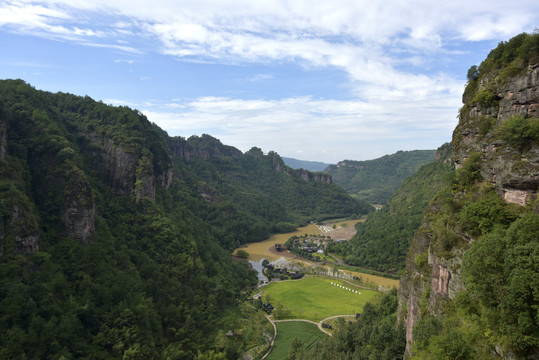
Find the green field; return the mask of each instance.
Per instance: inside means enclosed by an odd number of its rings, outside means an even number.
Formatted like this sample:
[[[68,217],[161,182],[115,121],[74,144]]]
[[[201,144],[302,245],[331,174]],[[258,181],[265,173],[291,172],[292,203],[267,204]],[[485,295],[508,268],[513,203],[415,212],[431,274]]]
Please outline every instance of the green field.
[[[276,323],[277,329],[277,335],[273,349],[266,359],[269,360],[286,360],[289,352],[291,343],[294,338],[298,338],[303,344],[303,348],[308,349],[315,345],[317,341],[327,336],[319,330],[317,326],[309,323],[298,321],[294,321],[292,322],[280,322]]]
[[[307,277],[300,280],[293,280],[273,282],[263,288],[263,301],[268,301],[276,308],[273,312],[276,319],[291,319],[298,318],[319,321],[325,318],[335,315],[350,315],[362,312],[363,306],[379,293],[375,291],[356,288],[344,282],[318,277]],[[331,282],[336,282],[347,287],[360,291],[361,295],[344,290],[331,284]]]

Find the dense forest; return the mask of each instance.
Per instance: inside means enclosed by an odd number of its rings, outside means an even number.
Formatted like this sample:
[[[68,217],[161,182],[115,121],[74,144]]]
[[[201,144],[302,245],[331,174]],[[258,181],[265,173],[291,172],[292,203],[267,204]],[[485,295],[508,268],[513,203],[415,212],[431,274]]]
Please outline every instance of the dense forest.
[[[413,151],[400,151],[391,155],[386,155],[378,159],[363,161],[344,160],[335,165],[328,166],[325,171],[333,176],[334,182],[342,187],[356,198],[367,201],[372,204],[386,204],[393,194],[399,187],[406,178],[413,174],[423,165],[433,161],[435,150],[417,150]]]
[[[96,359],[201,359],[218,354],[222,358],[237,359],[248,343],[225,338],[222,331],[232,329],[246,312],[239,309],[242,289],[257,283],[256,275],[243,263],[233,261],[229,250],[244,242],[261,240],[274,231],[284,230],[317,217],[333,217],[364,213],[373,209],[367,204],[353,200],[327,176],[287,168],[276,153],[265,155],[256,147],[245,154],[210,137],[171,138],[139,112],[125,107],[111,107],[87,97],[38,91],[21,80],[0,81],[0,358],[53,359],[87,358]]]
[[[392,274],[396,274],[405,267],[405,258],[415,233],[422,221],[424,213],[430,200],[445,186],[454,167],[450,160],[451,152],[451,144],[445,144],[437,150],[435,161],[422,166],[416,173],[406,179],[389,201],[388,205],[377,211],[368,215],[366,222],[356,224],[357,234],[349,241],[332,244],[328,250],[338,255],[348,264]]]

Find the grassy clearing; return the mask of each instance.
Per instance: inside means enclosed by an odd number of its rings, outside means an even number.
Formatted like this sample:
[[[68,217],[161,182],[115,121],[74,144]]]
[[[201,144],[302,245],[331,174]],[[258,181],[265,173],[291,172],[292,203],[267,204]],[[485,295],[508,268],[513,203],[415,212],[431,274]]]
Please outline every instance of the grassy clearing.
[[[287,357],[290,350],[290,346],[294,338],[298,338],[302,342],[304,349],[309,349],[315,345],[319,340],[327,336],[318,329],[316,325],[303,322],[295,321],[293,322],[284,322],[276,323],[277,329],[277,335],[273,349],[266,359],[271,360],[286,360]]]
[[[265,302],[270,301],[275,307],[274,314],[277,319],[289,319],[298,318],[319,321],[327,317],[335,315],[350,315],[362,312],[364,305],[378,294],[376,291],[356,288],[346,283],[325,278],[313,277],[307,277],[301,280],[274,282],[263,288],[264,295],[263,298]],[[340,288],[331,284],[332,281],[353,289],[359,291],[361,295]]]

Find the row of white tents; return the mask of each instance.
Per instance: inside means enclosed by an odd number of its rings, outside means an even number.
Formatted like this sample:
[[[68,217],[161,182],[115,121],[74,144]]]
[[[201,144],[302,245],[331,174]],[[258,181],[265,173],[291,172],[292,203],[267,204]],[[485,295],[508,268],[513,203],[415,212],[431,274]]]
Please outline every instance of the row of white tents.
[[[336,286],[348,291],[359,294],[360,295],[362,294],[359,291],[351,289],[339,284],[332,282],[330,283],[335,286]]]

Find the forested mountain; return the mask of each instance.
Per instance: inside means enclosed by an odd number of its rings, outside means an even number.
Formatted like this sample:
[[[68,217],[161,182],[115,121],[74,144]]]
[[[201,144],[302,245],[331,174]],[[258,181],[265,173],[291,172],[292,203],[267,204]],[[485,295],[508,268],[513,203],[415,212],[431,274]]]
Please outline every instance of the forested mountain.
[[[366,222],[356,224],[357,233],[350,241],[333,244],[328,251],[340,255],[347,264],[363,267],[393,274],[396,274],[405,267],[405,258],[415,233],[421,223],[424,213],[430,200],[445,186],[454,167],[450,159],[451,155],[451,144],[445,144],[437,150],[435,161],[422,166],[416,173],[407,178],[391,198],[388,205],[377,211],[368,215]]]
[[[441,191],[430,204],[421,227],[417,232],[406,260],[406,267],[399,287],[399,302],[400,316],[406,327],[407,347],[406,356],[421,359],[539,359],[539,204],[538,200],[539,176],[539,33],[519,35],[498,45],[479,66],[473,66],[468,73],[468,82],[463,97],[464,106],[460,110],[459,122],[453,133],[453,158],[457,168],[450,184]]]
[[[139,112],[125,107],[111,107],[86,97],[38,91],[20,80],[0,81],[0,358],[57,359],[68,358],[115,359],[190,359],[209,351],[235,360],[243,350],[242,343],[229,340],[223,334],[237,323],[240,289],[258,282],[246,264],[232,262],[229,250],[243,242],[261,240],[272,231],[281,230],[315,217],[340,216],[368,212],[371,208],[352,199],[331,181],[330,175],[291,170],[275,152],[265,155],[256,147],[245,154],[210,137],[171,138]]]
[[[363,161],[359,161],[345,160],[333,165],[328,166],[324,171],[332,175],[334,182],[342,187],[356,198],[367,201],[372,204],[386,204],[390,198],[406,178],[413,174],[423,165],[430,162],[434,159],[435,150],[416,150],[414,151],[400,151],[391,155],[386,155],[378,159]]]
[[[304,169],[309,171],[318,172],[324,171],[330,164],[325,163],[316,161],[312,161],[300,160],[292,158],[283,157],[283,161],[284,161],[286,165],[294,169]]]

